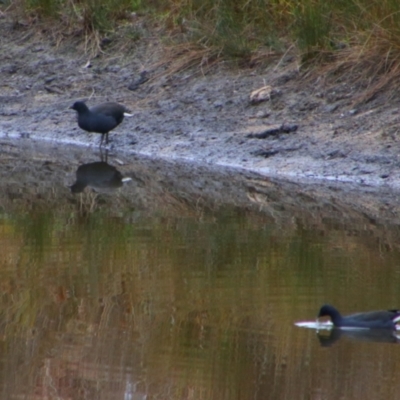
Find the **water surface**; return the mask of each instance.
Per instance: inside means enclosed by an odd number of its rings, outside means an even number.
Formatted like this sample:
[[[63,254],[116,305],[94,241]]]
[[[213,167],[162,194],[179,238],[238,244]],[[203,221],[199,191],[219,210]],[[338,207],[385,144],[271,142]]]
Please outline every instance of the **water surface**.
[[[65,204],[51,197],[39,206],[33,201],[15,208],[3,201],[0,216],[0,243],[2,251],[0,274],[1,295],[0,306],[0,390],[3,398],[116,399],[397,399],[399,391],[400,347],[392,333],[358,335],[301,328],[293,324],[298,321],[313,321],[322,303],[331,302],[344,313],[400,306],[398,290],[400,283],[399,227],[394,223],[383,225],[370,218],[349,218],[351,211],[340,208],[333,213],[306,213],[301,209],[281,207],[280,216],[250,207],[229,205],[213,207],[189,201],[187,195],[160,197],[160,205],[168,201],[175,206],[169,209],[128,207],[111,195],[93,195],[89,188],[85,193],[66,198]],[[315,199],[315,209],[327,206]],[[20,201],[14,190],[12,205]],[[272,200],[279,205],[279,195]],[[281,203],[288,202],[286,193]],[[123,197],[125,187],[118,191]]]

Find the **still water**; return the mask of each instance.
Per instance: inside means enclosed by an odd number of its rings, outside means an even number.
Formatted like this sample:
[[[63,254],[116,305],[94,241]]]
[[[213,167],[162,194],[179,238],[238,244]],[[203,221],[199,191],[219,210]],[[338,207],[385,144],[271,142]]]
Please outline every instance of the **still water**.
[[[53,207],[46,210],[31,208],[23,212],[0,212],[0,286],[0,398],[8,399],[232,399],[397,399],[400,392],[400,349],[391,333],[377,337],[347,333],[340,336],[294,326],[295,321],[314,320],[320,306],[328,301],[345,313],[375,309],[400,307],[400,254],[397,244],[398,227],[374,227],[336,219],[322,223],[311,219],[307,224],[289,215],[286,224],[260,212],[233,207],[223,207],[213,210],[196,207],[165,214],[161,211],[145,212],[130,209],[110,214],[105,207],[73,210]]]

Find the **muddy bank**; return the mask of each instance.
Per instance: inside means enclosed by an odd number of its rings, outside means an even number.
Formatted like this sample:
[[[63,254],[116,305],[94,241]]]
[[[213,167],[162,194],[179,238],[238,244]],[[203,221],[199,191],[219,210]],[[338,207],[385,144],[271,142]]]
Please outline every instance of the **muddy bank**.
[[[17,141],[2,139],[0,143],[1,159],[1,207],[3,211],[17,210],[24,212],[49,208],[93,211],[99,208],[106,208],[117,214],[127,214],[138,212],[157,212],[174,214],[178,211],[189,214],[200,213],[208,209],[240,209],[271,220],[276,223],[326,226],[332,224],[344,223],[368,229],[386,225],[395,226],[400,223],[400,206],[398,202],[398,194],[395,190],[333,182],[329,186],[318,181],[296,182],[269,177],[253,172],[235,168],[219,167],[199,163],[157,159],[151,157],[112,152],[99,154],[98,150],[90,150],[74,145],[62,145],[26,139]],[[116,168],[123,176],[133,178],[128,183],[108,190],[86,188],[81,195],[71,193],[70,186],[76,181],[76,172],[79,166],[101,160]]]
[[[39,141],[82,145],[82,152],[97,151],[99,136],[87,134],[77,127],[75,113],[67,108],[77,99],[84,99],[93,104],[108,100],[121,102],[133,111],[134,116],[124,121],[111,135],[113,153],[131,156],[142,155],[165,160],[187,160],[202,165],[236,167],[259,173],[267,177],[294,181],[293,186],[301,188],[304,181],[349,182],[358,185],[368,185],[391,189],[400,189],[398,126],[400,121],[398,111],[399,100],[382,92],[365,104],[358,103],[361,94],[367,90],[370,82],[354,81],[354,77],[335,79],[324,75],[306,80],[295,58],[290,54],[278,59],[271,59],[269,65],[253,69],[235,69],[220,63],[208,68],[206,61],[204,66],[172,73],[171,63],[165,62],[165,51],[159,41],[149,33],[125,48],[112,43],[95,57],[90,58],[78,43],[59,43],[54,39],[16,25],[5,15],[0,20],[0,116],[0,133],[2,137],[34,142]],[[255,104],[250,101],[250,94],[255,90],[268,85],[269,93],[266,100]],[[297,128],[287,132],[276,130],[283,125]]]

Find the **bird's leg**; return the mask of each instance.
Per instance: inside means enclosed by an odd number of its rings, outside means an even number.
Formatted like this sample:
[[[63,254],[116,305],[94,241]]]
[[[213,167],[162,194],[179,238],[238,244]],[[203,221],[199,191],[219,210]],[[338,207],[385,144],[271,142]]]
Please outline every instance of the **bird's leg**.
[[[103,142],[104,138],[104,134],[102,134],[100,144],[99,148],[100,147],[101,149]]]
[[[107,164],[108,160],[108,150],[106,147],[104,153],[103,154],[103,150],[104,149],[100,148],[100,159],[102,162],[106,162]]]
[[[106,146],[109,142],[109,136],[107,131],[106,136]]]

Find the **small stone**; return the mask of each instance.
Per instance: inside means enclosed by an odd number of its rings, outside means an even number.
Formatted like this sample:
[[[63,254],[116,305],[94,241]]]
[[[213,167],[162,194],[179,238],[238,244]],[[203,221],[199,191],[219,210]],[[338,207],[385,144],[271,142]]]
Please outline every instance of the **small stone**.
[[[337,104],[330,104],[325,106],[324,108],[324,112],[328,113],[332,113],[332,112],[336,111],[339,106],[339,104],[335,103]]]
[[[149,80],[147,71],[143,71],[139,74],[141,75],[128,86],[128,89],[134,91],[140,88],[138,87]]]
[[[250,97],[250,103],[253,104],[257,104],[261,102],[266,101],[271,99],[272,90],[273,90],[271,86],[267,85],[251,92]]]
[[[112,65],[107,67],[106,66],[106,71],[109,72],[114,73],[118,73],[121,69],[122,68],[118,65]]]
[[[18,69],[16,65],[14,64],[6,64],[1,68],[1,72],[5,73],[12,74],[16,73]]]
[[[265,110],[261,110],[257,112],[255,116],[257,118],[268,118],[270,116],[270,112],[269,112]]]

